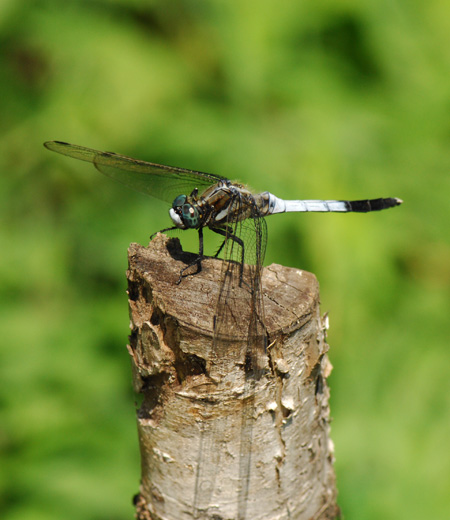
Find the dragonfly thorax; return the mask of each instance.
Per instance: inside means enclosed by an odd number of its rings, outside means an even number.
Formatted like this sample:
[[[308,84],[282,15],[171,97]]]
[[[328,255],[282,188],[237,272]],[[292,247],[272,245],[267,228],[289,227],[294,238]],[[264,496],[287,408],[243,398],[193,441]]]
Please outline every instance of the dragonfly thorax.
[[[172,202],[172,207],[169,211],[170,216],[175,226],[181,229],[194,229],[199,227],[200,221],[199,209],[194,205],[188,202],[188,199],[186,195],[180,195]]]

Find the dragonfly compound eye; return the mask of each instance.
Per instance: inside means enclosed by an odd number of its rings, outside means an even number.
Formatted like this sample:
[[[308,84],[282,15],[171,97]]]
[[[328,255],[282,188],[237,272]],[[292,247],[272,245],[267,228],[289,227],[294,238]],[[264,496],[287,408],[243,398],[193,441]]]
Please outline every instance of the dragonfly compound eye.
[[[182,204],[182,219],[185,224],[187,228],[196,228],[199,223],[199,213],[197,208],[190,204]]]
[[[186,203],[187,197],[186,195],[180,195],[176,197],[172,204],[172,208],[175,209],[182,206]]]

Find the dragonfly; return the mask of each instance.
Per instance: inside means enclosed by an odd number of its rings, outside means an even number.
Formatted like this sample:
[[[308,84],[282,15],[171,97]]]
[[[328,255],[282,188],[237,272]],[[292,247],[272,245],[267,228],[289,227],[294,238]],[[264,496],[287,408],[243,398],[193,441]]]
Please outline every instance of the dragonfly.
[[[287,212],[351,212],[364,213],[392,208],[401,204],[402,200],[395,197],[359,200],[284,200],[268,192],[253,193],[242,184],[214,174],[158,164],[132,158],[111,152],[104,152],[59,141],[48,141],[43,144],[47,149],[77,159],[92,163],[98,171],[131,188],[172,204],[168,211],[173,225],[160,231],[196,229],[198,233],[199,250],[194,262],[181,269],[178,284],[184,277],[200,273],[205,256],[203,230],[207,228],[222,237],[222,242],[215,256],[223,255],[219,296],[212,318],[213,339],[212,352],[216,368],[213,378],[218,385],[226,379],[222,355],[230,338],[239,336],[246,346],[243,367],[245,382],[242,398],[244,404],[242,410],[236,519],[243,520],[247,517],[251,473],[252,431],[252,415],[255,404],[255,388],[264,373],[267,362],[268,333],[265,326],[261,279],[267,240],[266,216]],[[209,496],[202,495],[203,483],[214,481],[218,460],[219,432],[205,426],[201,444],[209,448],[200,450],[194,496],[194,517],[198,519],[207,509],[215,486],[208,486]],[[208,460],[205,450],[213,454]],[[239,315],[235,312],[239,301]]]

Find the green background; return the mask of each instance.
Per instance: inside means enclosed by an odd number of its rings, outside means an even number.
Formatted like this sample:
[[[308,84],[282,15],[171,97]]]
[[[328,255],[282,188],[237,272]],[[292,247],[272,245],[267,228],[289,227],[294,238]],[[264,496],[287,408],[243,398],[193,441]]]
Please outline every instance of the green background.
[[[130,242],[147,243],[150,234],[170,224],[166,206],[99,175],[92,166],[50,153],[41,146],[44,140],[57,139],[162,163],[221,174],[286,198],[356,199],[395,196],[405,199],[402,207],[368,215],[293,214],[270,217],[266,265],[273,262],[314,271],[321,285],[322,310],[330,312],[332,438],[335,444],[339,500],[345,519],[447,519],[450,508],[450,452],[448,327],[450,271],[449,219],[450,173],[450,7],[445,1],[282,1],[50,1],[1,0],[0,5],[0,326],[0,515],[2,519],[132,519],[131,496],[137,491],[140,469],[127,339],[126,251]],[[179,233],[185,249],[196,250],[196,233]]]

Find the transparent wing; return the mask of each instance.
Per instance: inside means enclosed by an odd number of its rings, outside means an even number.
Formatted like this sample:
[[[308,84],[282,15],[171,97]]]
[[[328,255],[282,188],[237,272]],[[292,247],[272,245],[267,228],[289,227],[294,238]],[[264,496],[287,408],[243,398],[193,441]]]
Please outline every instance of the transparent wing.
[[[259,348],[265,345],[266,333],[264,322],[264,315],[261,279],[267,241],[267,226],[253,197],[236,199],[236,204],[241,206],[235,214],[244,213],[250,215],[246,220],[229,221],[224,228],[226,232],[220,291],[214,319],[214,329],[213,350],[218,361],[222,354],[221,341],[244,340],[247,346],[245,371],[258,379],[262,373],[262,358],[265,354],[265,348]],[[230,212],[230,218],[234,217]]]
[[[100,172],[133,189],[171,203],[175,197],[181,194],[189,195],[194,188],[198,188],[200,193],[206,187],[216,183],[224,178],[216,175],[180,168],[152,163],[128,157],[111,152],[104,152],[59,141],[48,141],[43,144],[49,150],[77,159],[92,163]]]

